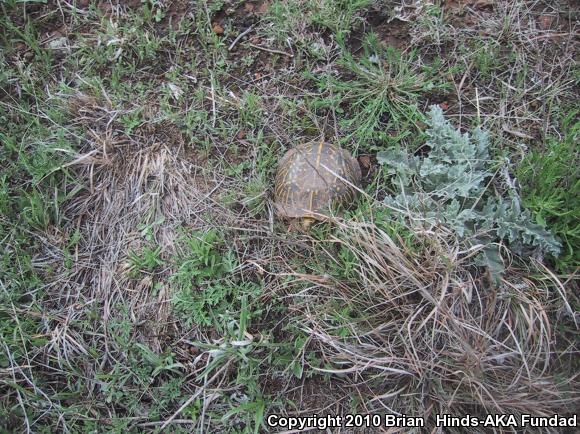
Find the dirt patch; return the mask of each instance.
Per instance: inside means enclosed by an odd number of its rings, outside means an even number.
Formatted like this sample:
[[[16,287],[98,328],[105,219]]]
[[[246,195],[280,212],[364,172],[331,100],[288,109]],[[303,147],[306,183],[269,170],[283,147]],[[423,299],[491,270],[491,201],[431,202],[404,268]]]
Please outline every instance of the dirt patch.
[[[410,33],[410,23],[392,18],[387,15],[379,13],[371,13],[366,18],[366,24],[362,28],[355,31],[350,37],[347,42],[347,46],[354,52],[359,51],[362,46],[362,42],[366,34],[372,32],[376,34],[381,42],[402,51],[410,45],[411,38]]]
[[[409,45],[410,39],[409,33],[410,31],[410,26],[408,22],[401,21],[396,19],[389,22],[388,20],[383,19],[379,21],[370,20],[372,30],[378,35],[380,40],[384,43],[400,50],[404,49]]]

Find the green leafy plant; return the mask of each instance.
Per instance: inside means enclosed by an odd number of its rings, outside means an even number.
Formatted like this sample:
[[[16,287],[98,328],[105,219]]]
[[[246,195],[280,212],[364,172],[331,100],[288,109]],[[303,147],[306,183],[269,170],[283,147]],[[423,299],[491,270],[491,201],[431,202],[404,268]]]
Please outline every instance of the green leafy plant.
[[[144,272],[151,273],[159,266],[164,264],[164,261],[160,258],[162,249],[161,247],[154,248],[147,246],[139,252],[133,251],[129,252],[129,260],[131,271],[134,275],[138,274],[140,272]]]
[[[444,224],[453,229],[459,238],[473,245],[484,244],[483,255],[479,257],[480,264],[489,266],[497,278],[502,269],[495,243],[501,240],[508,241],[513,251],[521,254],[532,246],[541,253],[559,254],[561,245],[542,225],[533,222],[530,211],[522,208],[518,192],[509,184],[503,195],[487,187],[494,174],[489,154],[489,140],[487,135],[478,128],[470,134],[462,134],[446,121],[440,108],[433,105],[428,117],[427,144],[431,151],[425,156],[411,155],[399,148],[378,153],[378,160],[393,177],[394,195],[385,199],[387,205],[400,211],[399,216],[415,216],[423,224]]]
[[[221,324],[217,329],[222,338],[210,344],[205,342],[195,342],[196,346],[207,351],[211,358],[203,371],[197,377],[198,381],[206,382],[228,366],[233,374],[230,390],[236,389],[235,393],[221,392],[219,399],[228,410],[216,415],[224,426],[233,428],[242,425],[245,433],[259,432],[269,402],[261,388],[260,377],[268,374],[263,370],[280,360],[293,361],[291,356],[296,350],[291,343],[278,343],[271,340],[269,332],[259,337],[248,333],[253,319],[262,313],[257,304],[250,301],[258,295],[262,288],[254,284],[244,284],[231,287],[231,301],[224,300],[221,305],[228,306],[229,314],[221,314],[222,319]],[[214,310],[219,311],[222,307],[218,306]]]
[[[350,34],[352,28],[355,27],[357,22],[363,22],[362,16],[361,12],[368,8],[373,2],[372,0],[332,0],[334,1],[313,2],[314,5],[319,4],[320,8],[315,8],[315,11],[311,19],[313,23],[318,24],[331,30],[339,40],[343,39]]]
[[[189,236],[186,236],[183,240],[185,244],[185,253],[178,258],[178,264],[177,272],[172,276],[172,280],[176,282],[179,286],[186,289],[190,289],[208,279],[213,279],[221,277],[226,269],[226,263],[217,248],[221,241],[218,234],[214,229],[206,232],[196,232]]]
[[[548,226],[562,241],[564,247],[562,253],[555,262],[557,268],[563,271],[577,266],[580,262],[580,182],[578,175],[578,165],[580,161],[580,155],[578,151],[578,144],[580,137],[580,123],[577,119],[578,111],[574,111],[564,118],[562,125],[563,137],[548,137],[545,150],[534,149],[526,156],[517,169],[516,174],[521,185],[523,202],[527,208],[531,210],[535,220],[539,224]]]
[[[173,299],[173,306],[188,327],[194,324],[206,326],[213,325],[220,328],[223,322],[214,320],[219,316],[235,310],[237,302],[242,295],[255,295],[260,292],[260,287],[252,283],[236,282],[227,276],[235,267],[235,261],[231,254],[222,254],[218,251],[222,241],[215,229],[207,232],[196,232],[184,238],[186,252],[177,259],[177,271],[172,276],[170,280],[176,284],[176,290]]]
[[[261,289],[253,284],[243,284],[237,285],[232,282],[217,282],[204,287],[192,288],[184,288],[176,293],[173,300],[173,304],[177,313],[184,319],[185,325],[189,327],[194,324],[205,326],[210,326],[212,325],[221,326],[222,322],[215,319],[236,309],[236,303],[238,296],[249,293],[256,294]]]

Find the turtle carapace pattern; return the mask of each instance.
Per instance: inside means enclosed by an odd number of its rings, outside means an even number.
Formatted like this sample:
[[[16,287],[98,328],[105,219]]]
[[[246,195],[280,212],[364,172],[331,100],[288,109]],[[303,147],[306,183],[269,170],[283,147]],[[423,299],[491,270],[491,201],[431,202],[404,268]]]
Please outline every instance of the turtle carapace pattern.
[[[290,149],[279,162],[275,183],[275,204],[277,212],[280,216],[290,218],[305,218],[322,220],[336,207],[350,203],[355,199],[361,180],[361,171],[357,160],[346,150],[328,142],[321,141],[305,143]]]

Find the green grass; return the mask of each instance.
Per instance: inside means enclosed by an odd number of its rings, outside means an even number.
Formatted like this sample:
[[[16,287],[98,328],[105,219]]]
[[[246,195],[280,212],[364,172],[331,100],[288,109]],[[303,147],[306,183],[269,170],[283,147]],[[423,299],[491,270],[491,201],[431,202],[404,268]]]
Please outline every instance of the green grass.
[[[336,78],[330,75],[317,78],[318,86],[332,97],[325,102],[343,117],[339,125],[348,133],[344,139],[345,143],[356,142],[355,149],[375,150],[393,146],[410,137],[419,134],[419,139],[421,130],[418,125],[424,118],[419,106],[419,100],[430,92],[447,90],[450,86],[443,80],[444,76],[437,65],[417,65],[417,53],[412,51],[408,53],[401,53],[392,47],[381,44],[376,34],[368,33],[363,41],[362,53],[356,57],[344,46],[336,63],[345,70],[344,78]]]
[[[533,213],[537,222],[550,228],[556,236],[560,238],[564,247],[561,255],[554,259],[557,268],[561,271],[573,271],[580,263],[579,249],[580,243],[580,180],[578,174],[579,155],[577,146],[580,135],[580,123],[578,119],[578,112],[571,112],[563,118],[561,125],[562,136],[548,136],[545,149],[533,149],[520,164],[517,170],[518,178],[523,190],[525,203]]]

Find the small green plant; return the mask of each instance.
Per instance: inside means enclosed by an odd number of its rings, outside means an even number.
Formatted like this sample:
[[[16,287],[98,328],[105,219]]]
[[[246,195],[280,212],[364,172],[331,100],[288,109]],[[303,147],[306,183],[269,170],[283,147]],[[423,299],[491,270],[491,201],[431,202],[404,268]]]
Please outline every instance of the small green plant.
[[[183,288],[175,293],[173,304],[176,311],[184,321],[186,327],[190,327],[194,324],[205,326],[215,325],[223,328],[222,322],[219,317],[227,314],[236,308],[237,296],[244,294],[256,294],[260,289],[251,284],[243,284],[237,285],[232,282],[216,282],[203,287]]]
[[[469,134],[462,134],[444,119],[442,110],[437,106],[433,106],[428,116],[427,145],[430,150],[428,156],[413,156],[399,148],[378,153],[378,160],[393,177],[394,196],[386,197],[385,204],[399,211],[399,216],[416,217],[423,224],[433,224],[442,223],[452,228],[459,238],[471,244],[481,244],[485,246],[479,263],[488,265],[497,278],[502,268],[495,243],[501,240],[509,241],[511,249],[520,254],[534,246],[541,253],[559,254],[561,245],[543,226],[533,222],[529,210],[523,209],[518,192],[509,184],[503,194],[495,193],[488,185],[494,174],[489,153],[489,142],[487,134],[478,129]]]
[[[223,243],[215,229],[207,232],[196,232],[184,238],[185,253],[177,258],[177,271],[169,278],[176,285],[173,300],[174,309],[184,321],[187,327],[196,324],[206,326],[213,325],[217,327],[222,323],[216,318],[232,310],[241,295],[256,294],[257,288],[251,283],[237,283],[224,277],[235,268],[235,261],[231,254],[222,255],[217,248]]]
[[[311,20],[314,24],[318,24],[331,30],[338,40],[344,40],[349,34],[356,24],[364,22],[361,13],[373,3],[373,0],[330,0],[332,1],[314,2],[314,5],[319,4],[321,8],[316,8]]]
[[[135,346],[139,353],[139,362],[145,361],[152,369],[150,376],[154,378],[164,371],[175,372],[179,373],[179,369],[185,367],[180,363],[176,363],[174,360],[174,354],[168,353],[158,354],[143,344],[136,343]]]
[[[153,20],[156,22],[160,22],[164,18],[165,14],[163,10],[163,2],[156,0],[140,0],[143,5],[143,16],[145,21],[149,22]]]
[[[164,262],[161,258],[161,254],[162,248],[160,247],[154,248],[147,246],[139,252],[133,251],[129,252],[129,260],[131,272],[136,275],[140,272],[152,273],[158,266],[164,265]]]
[[[357,139],[357,143],[366,143],[375,141],[388,142],[392,140],[391,129],[407,132],[402,136],[396,138],[397,141],[413,135],[418,121],[422,121],[424,117],[419,110],[417,104],[420,96],[426,92],[445,88],[444,84],[439,84],[431,72],[416,65],[416,52],[402,54],[390,46],[381,46],[377,34],[369,33],[363,41],[363,55],[357,59],[344,47],[337,63],[345,69],[345,78],[336,78],[329,74],[316,79],[321,89],[332,94],[341,105],[348,103],[348,114],[340,124],[349,134],[344,140]]]
[[[213,415],[218,421],[233,432],[239,432],[234,427],[241,425],[245,427],[244,433],[258,433],[263,422],[264,415],[269,403],[261,388],[260,377],[268,374],[265,370],[283,360],[292,363],[292,354],[303,348],[296,349],[291,343],[274,343],[267,332],[259,337],[248,332],[253,320],[261,316],[261,309],[252,301],[259,293],[261,288],[254,284],[231,285],[231,300],[223,300],[211,310],[215,312],[224,312],[217,315],[216,330],[222,337],[219,341],[209,344],[205,342],[195,342],[196,346],[205,350],[211,355],[208,363],[196,380],[206,382],[227,367],[233,374],[228,388],[236,393],[220,392],[219,401],[224,404],[226,411]],[[294,366],[293,371],[296,376],[297,370]],[[284,367],[289,367],[285,362]]]
[[[545,150],[534,149],[526,156],[517,169],[517,176],[521,186],[523,202],[527,208],[531,210],[536,223],[550,227],[553,233],[561,239],[564,247],[561,255],[555,261],[557,268],[562,271],[578,266],[580,262],[580,180],[578,176],[578,165],[580,161],[580,156],[578,152],[578,144],[580,137],[580,121],[577,120],[578,111],[571,113],[563,119],[561,129],[564,135],[560,138],[552,136],[548,137]]]
[[[244,191],[245,196],[243,200],[244,205],[249,208],[252,215],[256,216],[264,213],[267,206],[267,198],[268,184],[264,178],[258,175],[254,178],[250,179],[246,184]]]
[[[195,232],[183,239],[185,249],[185,253],[180,256],[177,261],[177,272],[172,276],[172,280],[178,284],[181,288],[190,289],[204,282],[209,279],[217,279],[223,276],[226,269],[226,263],[216,247],[222,242],[216,230],[212,230],[205,232]]]

